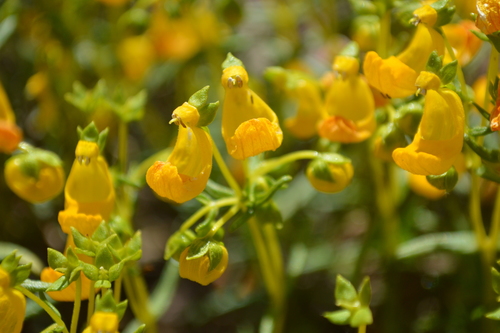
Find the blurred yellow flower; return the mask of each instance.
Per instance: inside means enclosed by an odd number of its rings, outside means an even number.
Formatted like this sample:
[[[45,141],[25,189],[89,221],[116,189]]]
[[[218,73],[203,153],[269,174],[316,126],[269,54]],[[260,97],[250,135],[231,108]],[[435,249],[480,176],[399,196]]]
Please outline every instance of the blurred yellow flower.
[[[0,153],[12,153],[17,147],[19,143],[22,139],[22,132],[20,128],[15,124],[15,116],[12,110],[12,108],[5,92],[2,85],[0,83]]]
[[[10,274],[1,267],[0,268],[0,332],[5,333],[19,333],[21,332],[25,315],[26,301],[24,295],[19,291],[12,288]]]
[[[148,185],[161,197],[178,203],[182,203],[192,199],[201,193],[205,187],[211,172],[212,164],[212,144],[210,135],[204,129],[197,127],[200,116],[198,109],[189,103],[185,103],[173,112],[172,117],[174,122],[179,125],[179,130],[176,144],[171,154],[166,162],[157,161],[147,171],[146,178]]]
[[[225,247],[221,245],[220,247],[222,251],[222,257],[219,263],[211,270],[209,270],[210,266],[210,258],[208,255],[204,255],[198,258],[187,260],[186,258],[188,254],[189,247],[182,252],[179,259],[179,273],[182,278],[186,278],[205,286],[216,280],[223,274],[227,267],[228,261],[228,253]]]
[[[422,86],[421,88],[427,91],[425,98],[424,112],[422,118],[419,128],[411,144],[404,148],[399,148],[393,151],[393,159],[400,167],[412,173],[420,175],[439,175],[445,172],[451,167],[461,151],[463,143],[464,123],[465,125],[463,104],[457,94],[453,91],[445,88],[435,88],[433,79],[426,82],[433,82],[428,86]],[[427,77],[432,77],[433,74],[422,72]]]
[[[259,154],[266,151],[275,150],[281,145],[283,138],[283,134],[276,115],[264,101],[248,87],[248,75],[241,62],[229,54],[226,60],[231,59],[242,65],[235,65],[225,66],[222,76],[221,82],[225,90],[225,96],[222,119],[222,134],[225,141],[228,152],[234,158],[242,160]]]
[[[326,95],[325,108],[327,116],[319,125],[318,131],[320,136],[328,139],[333,142],[352,143],[363,141],[372,135],[376,127],[376,123],[374,115],[375,107],[373,95],[368,85],[359,74],[359,62],[357,58],[346,56],[337,56],[333,63],[333,69],[336,75]]]
[[[500,2],[497,0],[477,0],[476,3],[477,12],[478,14],[476,18],[476,25],[481,31],[487,35],[491,34],[495,32],[500,31]]]
[[[118,330],[119,319],[117,313],[110,312],[96,311],[92,316],[90,321],[90,325],[82,333],[103,333],[101,332],[110,333],[119,333]]]
[[[58,104],[50,86],[49,75],[47,71],[41,71],[36,73],[28,79],[25,89],[29,96],[37,100],[38,106],[38,110],[36,114],[36,121],[34,122],[37,129],[45,131],[49,129],[57,120],[58,112]]]
[[[138,36],[128,37],[121,41],[117,48],[117,55],[122,65],[126,77],[133,81],[138,81],[144,78],[152,64],[155,58],[155,51],[151,41],[147,35],[140,35]]]
[[[97,1],[109,6],[121,6],[132,0],[97,0]]]
[[[409,175],[409,185],[412,191],[421,196],[431,200],[437,200],[441,198],[446,194],[446,190],[440,190],[433,186],[427,181],[426,176],[422,175],[418,175],[411,173]]]
[[[442,29],[455,53],[457,59],[460,65],[464,66],[470,62],[479,50],[483,42],[470,31],[478,30],[472,21],[467,20],[463,20],[456,24],[448,24],[443,26]],[[445,51],[444,64],[453,61],[447,50]]]
[[[385,95],[392,98],[403,98],[415,93],[416,89],[414,83],[421,70],[424,70],[428,59],[432,51],[436,50],[439,56],[444,54],[444,42],[441,35],[424,21],[418,24],[415,34],[410,43],[405,50],[396,56],[392,56],[387,59],[382,59],[376,52],[372,51],[368,52],[363,65],[364,73],[368,81],[368,83]]]
[[[336,193],[341,191],[350,184],[354,173],[354,171],[350,160],[338,154],[322,154],[322,156],[310,162],[307,168],[306,173],[308,180],[315,189],[321,192],[328,193]]]

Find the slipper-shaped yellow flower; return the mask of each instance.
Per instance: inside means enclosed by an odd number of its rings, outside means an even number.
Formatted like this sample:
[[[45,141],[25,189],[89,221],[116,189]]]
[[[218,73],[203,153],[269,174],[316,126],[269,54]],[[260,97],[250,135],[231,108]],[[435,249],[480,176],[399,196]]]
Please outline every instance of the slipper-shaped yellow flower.
[[[487,35],[491,34],[495,32],[500,31],[500,3],[496,0],[477,0],[476,5],[477,10],[476,25],[481,31]]]
[[[226,248],[220,244],[221,256],[219,263],[214,268],[210,270],[211,263],[211,259],[210,255],[206,254],[200,257],[187,260],[189,247],[182,252],[179,259],[179,273],[182,278],[186,278],[205,286],[218,279],[226,270],[228,262],[228,253]]]
[[[90,321],[90,325],[82,333],[99,333],[103,332],[110,333],[119,333],[118,330],[119,319],[118,314],[111,312],[96,311],[92,316]]]
[[[1,267],[0,268],[0,332],[5,333],[19,333],[21,332],[25,315],[26,301],[24,295],[20,292],[12,288],[10,274]]]
[[[12,153],[17,147],[23,136],[21,130],[15,123],[15,116],[13,112],[10,104],[2,85],[0,83],[0,152],[5,153]]]
[[[372,51],[367,53],[363,66],[364,72],[369,84],[376,88],[385,95],[392,98],[401,98],[406,97],[415,93],[416,89],[414,84],[420,72],[425,69],[425,66],[430,55],[435,49],[439,55],[444,55],[444,42],[442,36],[427,23],[432,23],[433,19],[423,19],[418,25],[415,33],[410,43],[405,50],[397,56],[392,56],[387,59],[382,59],[376,52]]]
[[[177,141],[173,150],[166,162],[157,161],[148,170],[146,177],[148,185],[161,197],[178,203],[182,203],[192,199],[199,195],[205,188],[212,169],[212,143],[210,135],[203,129],[198,126],[200,118],[199,110],[194,106],[186,102],[175,110],[172,115],[173,120],[179,127]]]
[[[414,174],[421,175],[439,175],[447,171],[453,164],[460,154],[463,145],[464,121],[464,110],[460,99],[454,91],[444,88],[439,88],[439,84],[436,84],[437,76],[428,72],[422,72],[421,77],[427,77],[426,82],[422,84],[417,83],[418,87],[427,91],[425,98],[424,112],[417,132],[412,143],[404,148],[399,148],[394,151],[392,156],[397,165],[406,170]]]
[[[311,138],[317,134],[317,124],[326,116],[323,105],[320,86],[311,78],[309,78],[306,74],[296,70],[284,69],[280,67],[271,67],[266,70],[266,77],[286,93],[289,98],[294,100],[298,103],[296,116],[285,119],[285,127],[297,138],[306,140]]]
[[[229,53],[227,58],[223,65],[223,72],[221,82],[225,90],[225,99],[223,108],[222,123],[222,133],[229,154],[236,159],[242,160],[259,154],[266,151],[274,151],[282,144],[283,134],[277,116],[263,100],[248,87],[248,75],[240,60],[239,60]]]
[[[333,67],[334,72],[338,73],[334,79],[330,87],[326,97],[325,108],[328,115],[319,125],[318,131],[320,136],[328,139],[334,142],[351,143],[360,142],[371,136],[376,127],[376,123],[374,115],[375,105],[372,93],[368,85],[358,73],[359,67],[359,62],[357,58],[346,56],[337,56],[334,61]]]
[[[70,234],[70,227],[74,227],[84,235],[91,235],[103,220],[109,220],[112,211],[114,207],[115,197],[115,193],[107,163],[100,153],[99,145],[95,142],[83,140],[80,140],[77,145],[75,153],[76,157],[66,183],[65,190],[65,210],[59,213],[59,222],[64,232]]]

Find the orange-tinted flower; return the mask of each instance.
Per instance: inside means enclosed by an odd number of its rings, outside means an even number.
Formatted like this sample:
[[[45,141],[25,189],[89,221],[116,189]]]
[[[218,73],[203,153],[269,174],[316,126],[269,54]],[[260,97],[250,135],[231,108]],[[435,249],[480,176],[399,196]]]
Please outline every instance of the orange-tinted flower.
[[[478,30],[472,21],[467,20],[463,20],[456,24],[448,24],[442,27],[443,31],[455,53],[457,59],[460,65],[464,66],[470,62],[478,51],[482,44],[482,41],[473,34],[470,30]],[[446,49],[444,63],[447,63],[453,60]]]
[[[376,125],[374,114],[375,109],[373,96],[368,85],[361,77],[358,72],[359,68],[359,62],[355,57],[341,56],[337,56],[334,61],[333,68],[337,74],[330,87],[326,97],[325,108],[328,115],[319,125],[318,131],[320,136],[335,142],[350,143],[359,142],[364,140],[371,136],[375,129]]]
[[[500,86],[499,84],[498,90],[498,94],[495,107],[491,113],[490,118],[490,127],[492,131],[499,131],[500,129]]]
[[[76,294],[76,282],[72,282],[68,287],[60,291],[56,291],[48,292],[47,293],[51,298],[57,301],[64,302],[74,302]],[[53,283],[63,275],[63,274],[56,271],[49,267],[47,267],[42,270],[40,277],[41,281],[49,283]],[[82,272],[80,277],[82,280],[81,299],[85,300],[89,298],[90,290],[91,283],[95,283],[88,279]]]
[[[5,153],[12,153],[17,147],[19,143],[22,139],[22,132],[20,128],[15,124],[15,116],[13,112],[10,104],[2,85],[0,83],[0,152]]]
[[[477,0],[476,5],[478,14],[476,18],[476,25],[481,31],[487,35],[491,34],[495,32],[500,31],[500,2],[497,0]]]

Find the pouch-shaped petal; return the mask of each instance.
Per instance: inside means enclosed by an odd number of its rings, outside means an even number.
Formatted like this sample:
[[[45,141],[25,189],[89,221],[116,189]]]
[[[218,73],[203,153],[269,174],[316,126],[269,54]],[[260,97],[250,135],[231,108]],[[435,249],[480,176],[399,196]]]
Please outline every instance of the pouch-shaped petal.
[[[458,96],[452,91],[448,89],[441,89],[437,91],[433,90],[428,90],[425,101],[424,112],[421,123],[412,143],[406,147],[394,150],[393,154],[393,158],[397,165],[410,172],[419,175],[439,175],[447,171],[453,164],[460,153],[463,145],[464,119],[464,112],[462,104]]]
[[[223,71],[222,80],[222,84],[225,90],[225,99],[223,108],[222,125],[222,134],[225,141],[228,152],[233,157],[240,160],[253,156],[263,152],[277,149],[281,144],[283,137],[277,116],[263,100],[248,87],[248,76],[245,70],[242,66],[230,66]]]
[[[211,283],[217,279],[223,274],[227,267],[228,261],[228,253],[225,247],[221,245],[222,253],[222,257],[219,263],[211,270],[209,270],[210,266],[210,256],[206,255],[196,258],[188,260],[186,258],[189,251],[189,247],[187,248],[181,253],[179,261],[179,274],[182,278],[186,278],[205,286]]]
[[[10,283],[10,278],[9,273],[0,267],[0,332],[5,333],[20,333],[22,329],[25,314],[26,302],[24,295],[17,290],[11,288]]]

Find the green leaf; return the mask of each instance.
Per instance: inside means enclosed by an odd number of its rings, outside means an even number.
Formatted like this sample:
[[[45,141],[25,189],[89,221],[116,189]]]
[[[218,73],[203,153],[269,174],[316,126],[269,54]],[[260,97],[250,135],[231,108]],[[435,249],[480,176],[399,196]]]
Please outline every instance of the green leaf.
[[[96,305],[96,311],[105,312],[116,312],[116,303],[114,299],[113,294],[111,290],[109,290],[103,295],[98,295],[96,298],[95,307]]]
[[[371,299],[372,290],[371,287],[370,279],[367,275],[363,280],[361,286],[360,285],[358,296],[359,294],[359,300],[361,307],[366,306],[364,307],[368,307],[370,303]]]
[[[181,253],[189,246],[190,246],[194,239],[196,239],[196,236],[192,230],[187,230],[183,232],[177,231],[171,236],[167,242],[165,250],[165,254],[164,259],[167,260],[172,257],[176,260],[178,260]]]
[[[490,41],[486,34],[482,33],[481,31],[473,30],[468,30],[481,40],[486,42],[490,42]]]
[[[111,282],[110,282],[106,280],[98,280],[97,282],[96,280],[94,287],[97,289],[104,288],[108,289],[111,288]]]
[[[495,310],[486,314],[485,317],[489,319],[496,320],[500,320],[500,308],[499,308]]]
[[[93,281],[97,281],[99,278],[99,271],[97,267],[91,264],[85,263],[86,262],[81,262],[82,267],[84,275],[89,279]]]
[[[492,280],[492,285],[495,292],[496,293],[500,295],[500,273],[493,267],[491,268]]]
[[[438,74],[440,71],[442,67],[442,59],[443,58],[438,55],[437,51],[433,51],[430,55],[427,62],[426,67],[426,71],[432,72],[436,74]]]
[[[3,259],[0,265],[3,269],[9,273],[11,273],[16,269],[18,265],[20,260],[20,256],[16,256],[17,251],[15,250],[14,250]]]
[[[233,220],[228,228],[229,232],[233,232],[248,221],[251,217],[253,217],[255,213],[254,209],[249,207],[244,211],[240,210],[233,218],[232,220]]]
[[[496,49],[499,53],[500,51],[500,33],[497,31],[491,34],[487,35],[489,39],[492,44]]]
[[[483,117],[484,118],[489,121],[490,119],[490,113],[489,113],[485,110],[479,105],[477,103],[473,102],[473,104]]]
[[[323,317],[327,319],[332,323],[338,325],[344,325],[348,324],[351,316],[351,312],[350,311],[346,309],[341,309],[343,310],[339,310],[331,312],[327,312],[323,313]]]
[[[243,63],[237,58],[232,55],[233,54],[229,52],[226,58],[222,64],[222,68],[223,70],[229,67],[234,66],[240,66],[244,67]]]
[[[146,327],[146,324],[143,324],[137,328],[134,332],[135,333],[143,333]]]
[[[120,320],[123,318],[125,312],[128,305],[128,300],[125,300],[116,305],[116,309],[115,312],[117,313]]]
[[[52,283],[42,282],[42,281],[26,279],[21,285],[21,286],[34,293],[37,292],[45,292],[47,288],[49,288],[51,284]]]
[[[67,252],[66,250],[67,266],[69,268],[75,268],[79,266],[79,262],[80,262],[78,257],[74,251],[74,250],[72,247],[68,247]]]
[[[141,231],[137,231],[130,240],[126,243],[125,247],[127,248],[127,254],[130,255],[134,254],[142,249],[142,236]]]
[[[110,267],[109,272],[109,281],[113,281],[117,280],[120,276],[122,272],[124,265],[124,261],[122,261]]]
[[[13,282],[15,286],[20,284],[28,278],[31,273],[31,263],[27,264],[18,266],[14,271],[13,274],[15,278]]]
[[[114,264],[113,256],[107,246],[103,245],[101,245],[97,251],[95,261],[95,266],[98,267],[102,267],[107,270]]]
[[[48,248],[48,263],[51,268],[55,269],[65,267],[67,266],[68,262],[67,258],[60,252],[51,248]]]
[[[442,67],[438,74],[442,82],[442,85],[445,85],[451,82],[455,77],[457,72],[458,66],[458,62],[459,61],[455,60],[451,62]]]
[[[64,289],[69,286],[69,282],[68,278],[64,275],[63,275],[51,284],[46,290],[47,292],[52,291],[59,291]]]
[[[458,181],[458,173],[453,165],[448,171],[440,175],[432,175],[426,176],[427,181],[433,186],[441,190],[446,190],[448,193],[452,191]]]
[[[350,307],[354,306],[358,301],[357,293],[354,287],[351,282],[346,279],[339,274],[336,279],[335,296],[337,306],[346,307]]]
[[[226,197],[230,197],[234,196],[234,191],[231,189],[216,182],[211,179],[209,179],[206,186],[205,191],[207,193],[212,197],[216,199],[218,199]]]
[[[188,253],[186,257],[186,260],[190,260],[192,259],[199,258],[205,255],[208,251],[209,250],[211,241],[210,240],[202,239],[198,239],[193,242],[189,248]]]
[[[373,323],[373,319],[371,310],[367,307],[362,307],[355,311],[354,314],[351,316],[350,321],[350,326],[353,327],[357,327],[371,324]]]
[[[94,233],[91,237],[91,239],[98,242],[102,242],[103,241],[111,235],[111,232],[109,228],[105,222],[102,222],[98,227]]]
[[[493,133],[493,132],[490,127],[491,126],[477,126],[479,127],[474,127],[469,129],[468,133],[470,134],[468,135],[475,136],[473,137],[484,136]]]
[[[14,251],[17,251],[16,254],[21,256],[19,263],[23,264],[32,263],[32,273],[39,275],[45,266],[45,265],[39,257],[35,254],[26,248],[13,243],[4,242],[0,242],[0,258],[4,258]]]
[[[80,274],[83,269],[82,267],[76,267],[76,268],[72,270],[69,276],[69,283],[70,283],[74,282],[80,278],[81,278],[81,274]]]
[[[123,104],[118,102],[112,102],[111,105],[112,109],[118,116],[121,120],[127,123],[139,120],[143,118],[144,114],[145,107],[147,100],[147,94],[146,90],[142,90],[134,96],[128,98]]]

